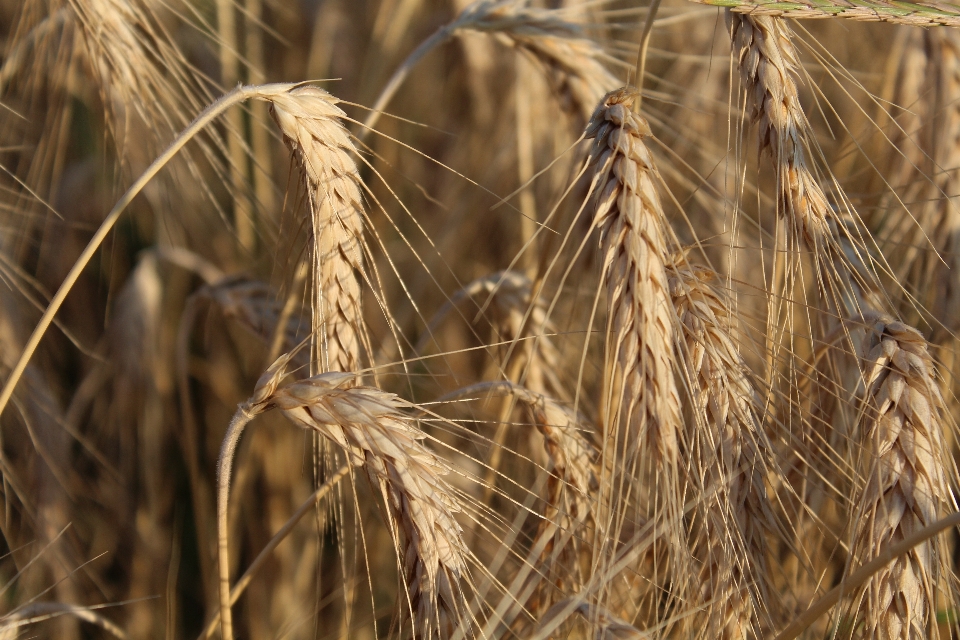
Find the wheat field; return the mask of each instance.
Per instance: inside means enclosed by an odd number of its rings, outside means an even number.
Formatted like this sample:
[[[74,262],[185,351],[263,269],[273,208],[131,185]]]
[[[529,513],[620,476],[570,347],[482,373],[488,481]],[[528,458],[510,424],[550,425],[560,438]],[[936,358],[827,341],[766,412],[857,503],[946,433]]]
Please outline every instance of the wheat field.
[[[942,2],[698,0],[0,0],[0,493],[0,638],[595,639],[922,639],[960,636],[960,441],[960,6]]]

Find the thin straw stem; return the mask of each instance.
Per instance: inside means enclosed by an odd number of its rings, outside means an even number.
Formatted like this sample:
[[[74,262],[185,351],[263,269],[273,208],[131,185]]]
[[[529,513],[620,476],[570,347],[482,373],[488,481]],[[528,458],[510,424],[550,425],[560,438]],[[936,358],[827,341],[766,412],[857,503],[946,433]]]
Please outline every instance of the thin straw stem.
[[[660,6],[661,0],[652,0],[648,10],[647,17],[641,37],[636,66],[636,85],[639,90],[634,105],[634,109],[635,113],[640,113],[642,101],[642,90],[645,72],[647,52],[649,47],[649,43],[656,15]]]
[[[349,466],[344,465],[331,477],[305,500],[299,508],[277,532],[261,551],[230,591],[230,606],[236,602],[252,581],[254,575],[266,561],[270,554],[289,534],[301,519],[345,477],[349,470]],[[221,614],[218,610],[203,632],[199,635],[197,640],[205,640],[212,637],[221,619]]]
[[[232,418],[221,447],[217,468],[217,514],[220,618],[222,640],[234,640],[232,623],[228,535],[228,508],[232,465],[240,438],[245,427],[256,415],[249,413],[249,406],[242,403]]]

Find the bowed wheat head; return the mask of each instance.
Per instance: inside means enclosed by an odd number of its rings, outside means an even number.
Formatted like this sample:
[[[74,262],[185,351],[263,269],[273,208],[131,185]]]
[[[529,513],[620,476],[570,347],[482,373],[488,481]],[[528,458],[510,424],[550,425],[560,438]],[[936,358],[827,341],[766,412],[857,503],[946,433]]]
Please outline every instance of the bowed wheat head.
[[[948,2],[679,0],[596,2],[576,0],[215,0],[0,0],[0,546],[0,637],[256,638],[444,640],[581,638],[914,640],[960,636],[956,522],[960,259],[960,7]]]

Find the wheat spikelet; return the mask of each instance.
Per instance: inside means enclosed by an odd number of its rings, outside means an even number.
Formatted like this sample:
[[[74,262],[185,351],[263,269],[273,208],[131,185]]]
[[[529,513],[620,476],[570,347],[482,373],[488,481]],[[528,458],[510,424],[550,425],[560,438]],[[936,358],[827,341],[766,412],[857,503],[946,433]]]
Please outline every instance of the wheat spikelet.
[[[765,553],[767,533],[776,529],[774,511],[769,501],[765,484],[764,451],[768,449],[762,428],[760,399],[749,378],[749,370],[740,353],[732,329],[731,310],[726,300],[710,283],[716,274],[706,268],[676,260],[668,267],[670,291],[682,328],[678,349],[686,365],[685,369],[698,417],[692,442],[703,484],[705,530],[698,555],[704,563],[701,572],[701,601],[708,604],[709,619],[702,631],[704,637],[732,639],[761,634],[754,612],[770,601],[769,574]]]
[[[350,153],[356,151],[349,135],[339,120],[346,115],[336,106],[337,100],[327,92],[313,86],[302,86],[270,96],[272,113],[304,172],[312,216],[314,275],[313,326],[317,360],[322,371],[355,371],[360,370],[362,350],[368,342],[361,313],[361,288],[360,275],[363,271],[363,238],[364,214],[359,174]]]
[[[461,529],[454,516],[460,509],[458,498],[440,477],[450,470],[445,463],[421,443],[423,435],[412,418],[403,412],[411,406],[394,395],[369,387],[355,386],[355,374],[334,372],[324,373],[280,388],[280,384],[290,355],[281,357],[260,379],[252,397],[240,407],[233,423],[241,428],[253,416],[272,408],[278,409],[295,424],[319,434],[342,449],[352,465],[363,468],[375,486],[379,488],[388,507],[396,542],[403,535],[403,571],[415,635],[421,638],[449,637],[455,629],[470,630],[469,616],[459,582],[467,575],[466,559],[469,553],[463,543]],[[232,426],[224,443],[220,469],[222,493],[229,484],[230,462],[240,433]],[[228,605],[222,608],[222,623],[230,625]],[[225,519],[225,496],[221,493],[220,508]],[[227,553],[221,547],[221,563]]]
[[[944,475],[945,462],[940,411],[942,404],[926,342],[916,330],[887,316],[866,317],[867,331],[863,347],[867,365],[864,377],[866,396],[860,424],[866,485],[860,500],[862,510],[857,521],[853,553],[859,564],[874,558],[880,550],[935,522],[952,501]],[[855,601],[861,606],[858,616],[864,626],[862,637],[884,639],[929,638],[935,621],[936,596],[943,553],[935,540],[917,546],[892,562],[865,585]]]
[[[795,79],[799,64],[789,29],[782,19],[763,16],[754,17],[727,11],[727,18],[747,100],[748,115],[758,126],[760,150],[769,149],[777,176],[779,213],[787,220],[788,238],[795,250],[802,242],[813,254],[821,286],[830,302],[850,315],[858,314],[866,308],[883,309],[885,303],[871,266],[868,251],[863,240],[865,233],[850,215],[834,211],[819,181],[810,168],[805,150],[809,124],[800,104]]]

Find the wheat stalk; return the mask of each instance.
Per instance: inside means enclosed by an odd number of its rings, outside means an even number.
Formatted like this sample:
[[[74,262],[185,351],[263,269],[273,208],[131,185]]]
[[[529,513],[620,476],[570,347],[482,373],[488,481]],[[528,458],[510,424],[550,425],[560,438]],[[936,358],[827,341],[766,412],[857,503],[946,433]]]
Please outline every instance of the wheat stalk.
[[[927,526],[934,524],[952,501],[944,475],[944,450],[940,410],[942,405],[926,341],[916,330],[887,316],[875,315],[864,319],[867,326],[863,349],[867,365],[864,377],[866,396],[860,426],[864,455],[863,477],[868,478],[860,500],[863,509],[858,518],[852,555],[863,563],[877,556],[886,547],[894,545]],[[936,596],[943,553],[939,543],[932,541],[918,545],[873,576],[859,592],[857,600],[863,604],[858,616],[864,626],[863,638],[929,638],[935,619]]]
[[[337,100],[327,92],[313,86],[301,86],[271,97],[271,112],[304,172],[312,216],[314,274],[313,311],[313,330],[316,341],[316,358],[322,371],[358,371],[361,367],[361,349],[368,343],[361,311],[361,287],[360,276],[363,272],[364,212],[360,178],[351,154],[356,151],[349,134],[340,121],[345,115],[337,105]]]
[[[279,387],[291,355],[285,355],[272,365],[259,380],[252,398],[239,406],[223,443],[218,471],[218,517],[221,587],[221,621],[224,638],[232,638],[226,522],[232,461],[243,428],[255,416],[270,409],[278,409],[295,424],[320,435],[342,449],[351,465],[364,468],[374,486],[380,489],[389,512],[395,544],[403,534],[403,572],[414,632],[418,638],[448,637],[457,629],[469,630],[470,623],[459,581],[467,575],[466,559],[469,555],[462,539],[462,531],[453,514],[461,511],[457,497],[441,478],[450,468],[420,442],[424,436],[405,410],[411,406],[394,395],[369,387],[354,386],[355,374],[330,372]]]

